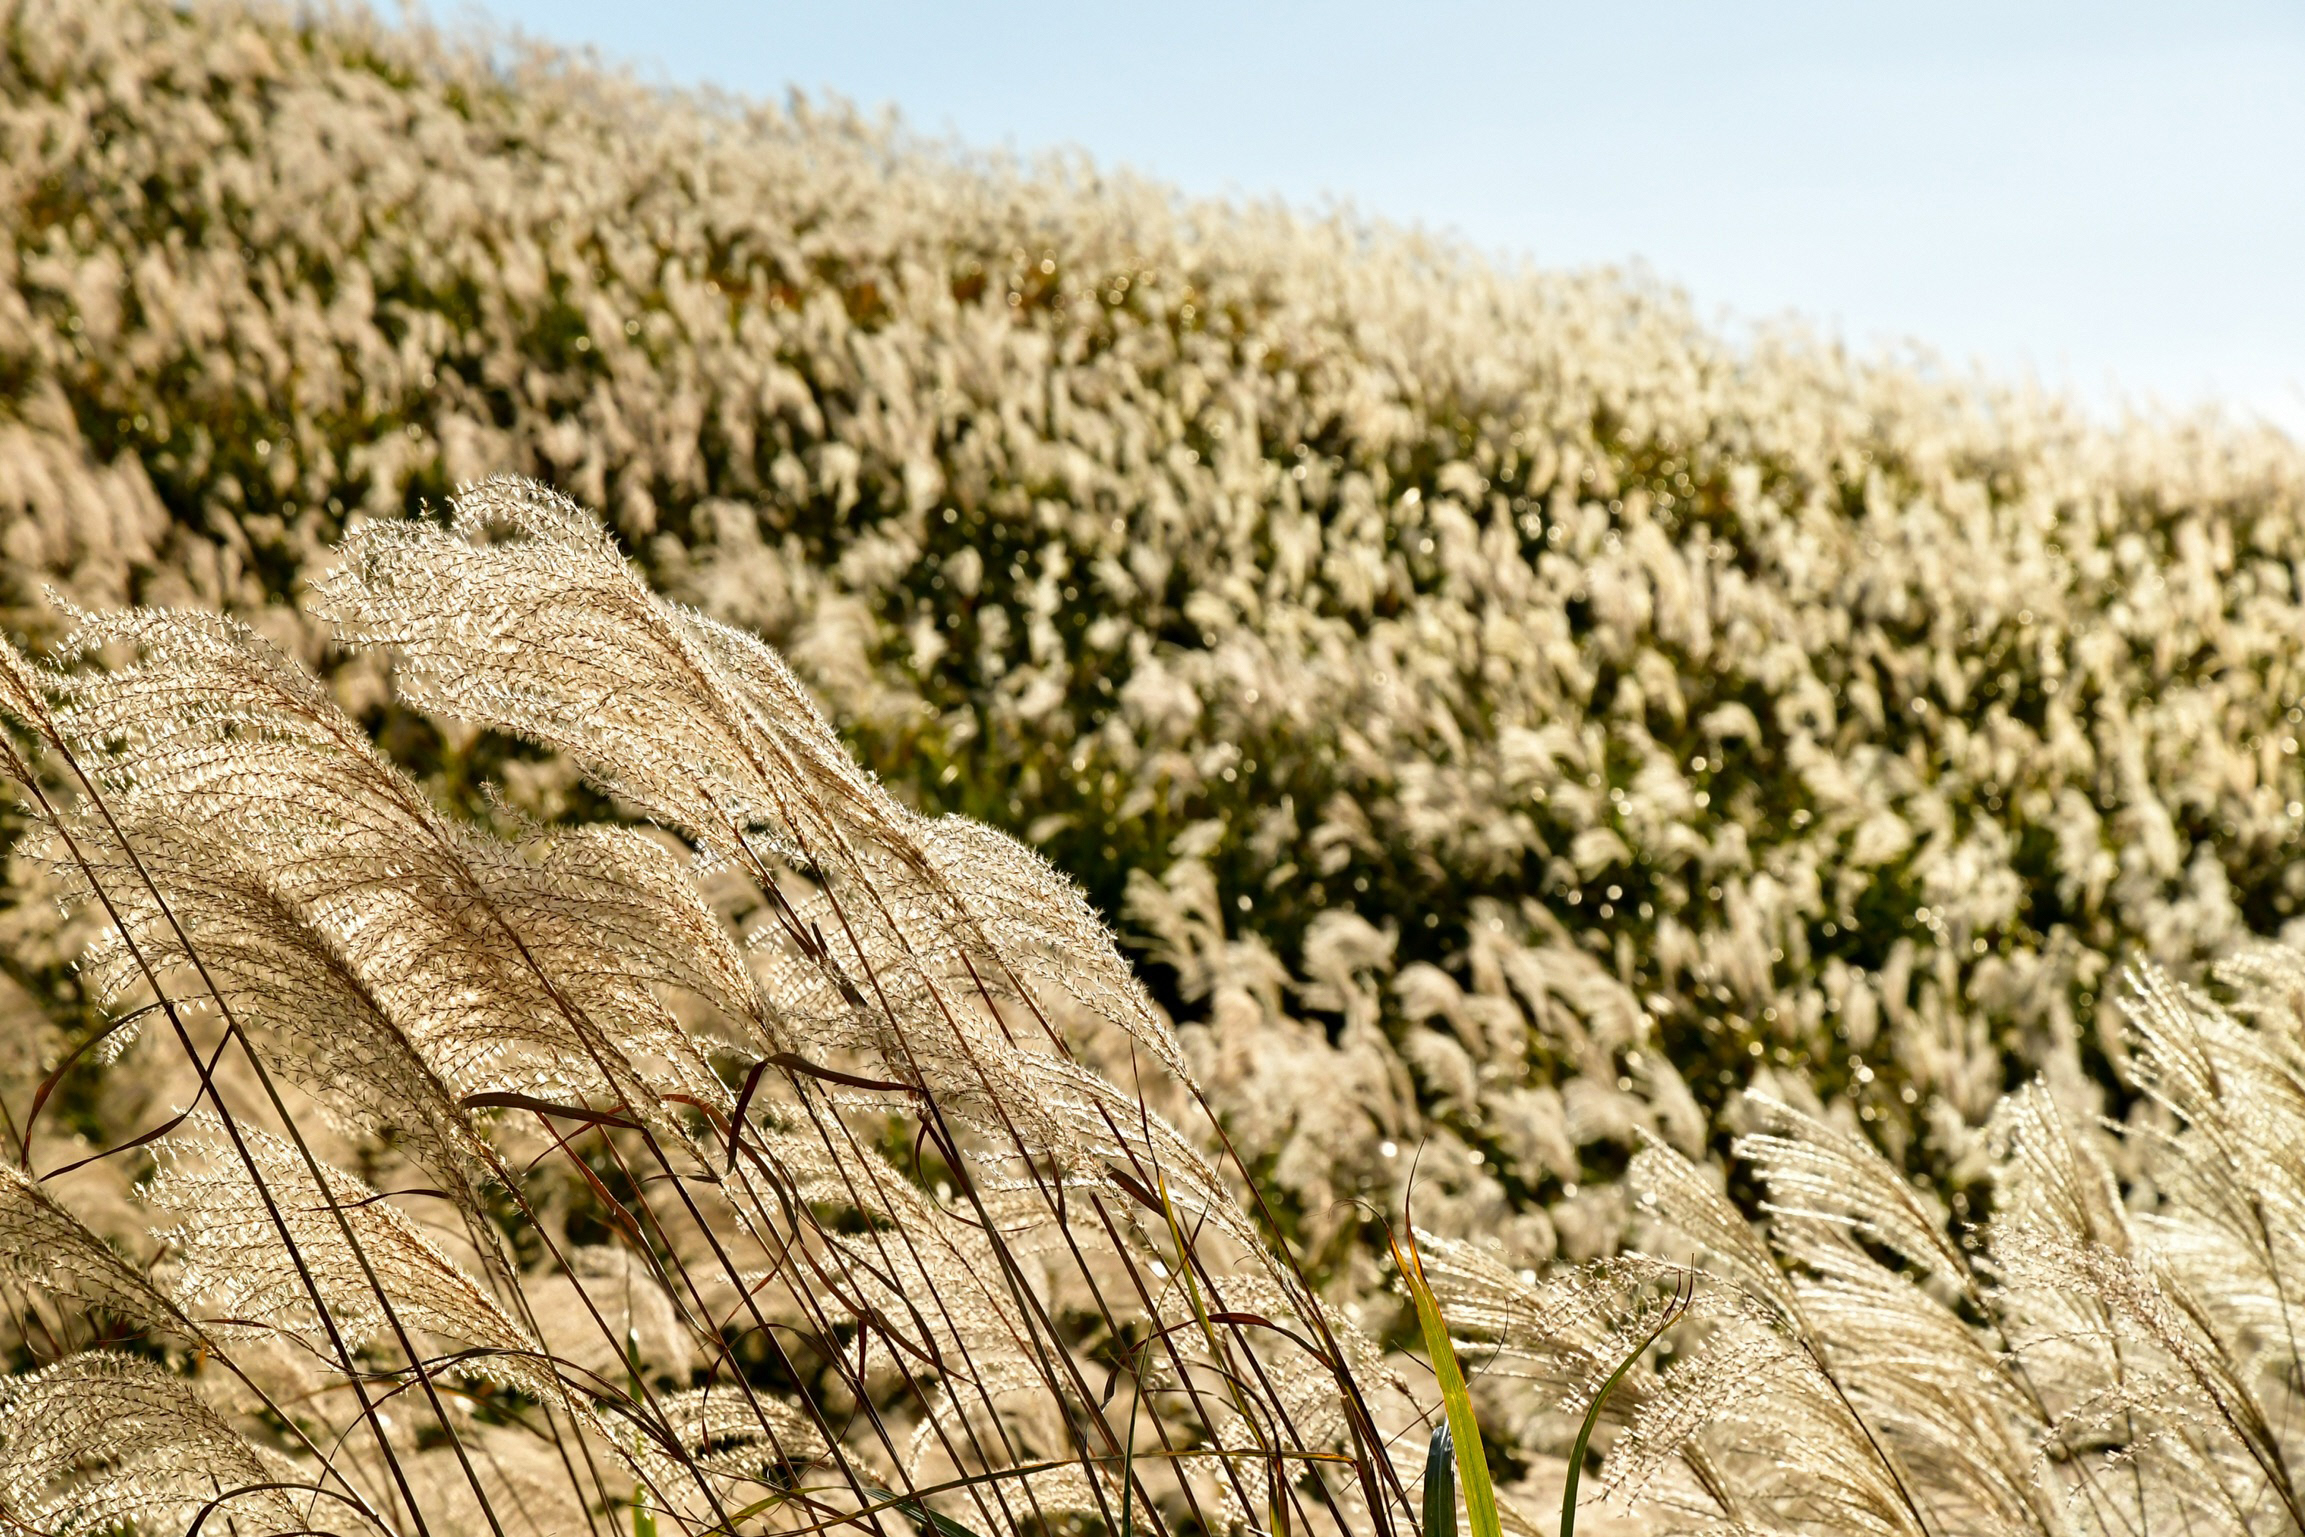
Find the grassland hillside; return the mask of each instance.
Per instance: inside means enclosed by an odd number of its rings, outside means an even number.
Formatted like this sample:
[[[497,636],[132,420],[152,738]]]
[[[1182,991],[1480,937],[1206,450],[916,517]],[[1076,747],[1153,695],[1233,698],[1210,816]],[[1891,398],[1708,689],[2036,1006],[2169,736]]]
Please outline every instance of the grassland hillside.
[[[0,536],[8,629],[36,643],[57,631],[55,600],[225,608],[319,666],[392,754],[477,817],[609,812],[553,757],[395,705],[382,663],[330,656],[301,605],[348,523],[413,515],[475,477],[518,470],[599,508],[660,589],[784,648],[860,757],[905,801],[1012,829],[1073,877],[1126,934],[1241,1144],[1318,1240],[1350,1224],[1346,1198],[1392,1191],[1419,1145],[1425,1221],[1499,1236],[1517,1264],[1603,1247],[1617,1224],[1610,1176],[1645,1130],[1693,1150],[1727,1089],[1792,1069],[1912,1163],[1957,1170],[1999,1094],[2033,1068],[2070,1087],[2106,1080],[2116,968],[2147,955],[2181,971],[2299,915],[2305,818],[2305,457],[2284,437],[2210,420],[2094,424],[2062,402],[1784,333],[1726,340],[1652,283],[1508,269],[1410,233],[1205,202],[1076,161],[1021,167],[823,110],[659,93],[567,58],[475,48],[341,14],[127,0],[19,0],[0,9]],[[70,954],[37,870],[17,868],[1,956],[16,987],[15,1083],[85,1026]],[[117,1082],[70,1113],[120,1123]],[[483,770],[513,786],[507,805],[471,794]]]

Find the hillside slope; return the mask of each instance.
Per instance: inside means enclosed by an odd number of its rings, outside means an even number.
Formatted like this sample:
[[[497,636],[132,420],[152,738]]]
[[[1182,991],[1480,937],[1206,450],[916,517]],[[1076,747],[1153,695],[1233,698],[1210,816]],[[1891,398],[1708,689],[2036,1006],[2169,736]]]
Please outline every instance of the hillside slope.
[[[1638,1127],[1693,1145],[1707,1105],[1759,1066],[1800,1067],[1916,1159],[1944,1157],[2028,1065],[2078,1081],[2102,1065],[2097,998],[2121,957],[2149,953],[2182,969],[2299,910],[2305,461],[2287,440],[2204,422],[2094,429],[2062,405],[1782,336],[1731,346],[1671,295],[1612,276],[1509,272],[1402,233],[1178,198],[1077,163],[1025,170],[815,112],[667,96],[550,56],[491,66],[478,52],[359,20],[141,0],[18,0],[0,22],[0,527],[11,629],[44,633],[43,582],[81,601],[218,604],[319,660],[297,602],[322,544],[355,515],[402,516],[483,473],[527,471],[602,509],[663,588],[786,647],[865,759],[908,798],[1017,829],[1079,880],[1136,945],[1246,1142],[1318,1229],[1338,1198],[1391,1185],[1421,1137],[1435,1223],[1491,1230],[1528,1259],[1605,1242],[1612,1198],[1578,1182],[1614,1168]],[[396,712],[374,670],[351,668],[339,689],[450,796],[509,749]],[[8,966],[71,1029],[62,940],[37,900],[10,913]],[[590,804],[558,764],[511,764],[526,809],[555,816]]]

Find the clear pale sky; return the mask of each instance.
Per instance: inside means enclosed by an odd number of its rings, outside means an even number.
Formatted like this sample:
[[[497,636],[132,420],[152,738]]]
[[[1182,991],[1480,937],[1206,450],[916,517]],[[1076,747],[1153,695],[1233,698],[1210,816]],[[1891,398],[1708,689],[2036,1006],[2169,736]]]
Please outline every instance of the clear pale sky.
[[[1351,207],[1549,266],[1644,264],[1725,322],[1795,313],[1867,350],[1915,339],[1947,360],[2073,390],[2096,403],[2221,400],[2305,435],[2305,6],[2190,0],[2175,4],[1584,3],[1073,4],[648,0],[442,0],[429,13],[448,26],[482,21],[597,51],[650,79],[780,97],[791,87],[896,109],[914,129],[1022,152],[1069,145],[1195,191]]]

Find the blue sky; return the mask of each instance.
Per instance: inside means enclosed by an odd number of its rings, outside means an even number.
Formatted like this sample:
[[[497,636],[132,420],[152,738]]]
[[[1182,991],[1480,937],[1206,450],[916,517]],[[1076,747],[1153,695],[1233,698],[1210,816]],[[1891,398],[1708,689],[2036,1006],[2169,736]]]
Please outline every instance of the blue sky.
[[[1795,313],[1867,350],[1915,339],[1948,360],[2077,391],[2096,403],[2221,400],[2305,434],[2305,8],[2294,4],[1728,4],[1649,0],[1617,4],[1098,4],[616,0],[441,0],[436,22],[486,22],[597,50],[655,80],[776,96],[793,87],[896,108],[915,129],[1023,152],[1071,145],[1194,191],[1353,207],[1551,266],[1644,264],[1725,322]]]

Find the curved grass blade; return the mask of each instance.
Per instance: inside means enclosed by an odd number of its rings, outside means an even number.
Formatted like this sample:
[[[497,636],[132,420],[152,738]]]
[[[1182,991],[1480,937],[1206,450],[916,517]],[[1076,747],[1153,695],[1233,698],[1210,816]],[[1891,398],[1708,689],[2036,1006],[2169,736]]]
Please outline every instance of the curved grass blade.
[[[1663,1334],[1684,1316],[1694,1299],[1694,1274],[1683,1272],[1673,1296],[1662,1311],[1655,1325],[1603,1381],[1584,1417],[1569,1460],[1563,1495],[1561,1537],[1574,1537],[1578,1488],[1590,1440],[1607,1400],[1631,1368]]]
[[[1457,1537],[1454,1442],[1445,1418],[1432,1435],[1424,1477],[1422,1508],[1424,1537]]]
[[[1502,1537],[1497,1505],[1469,1391],[1460,1368],[1441,1311],[1422,1270],[1412,1230],[1408,1235],[1405,1253],[1400,1238],[1391,1239],[1392,1254],[1413,1300],[1426,1347],[1442,1394],[1472,1537]]]

